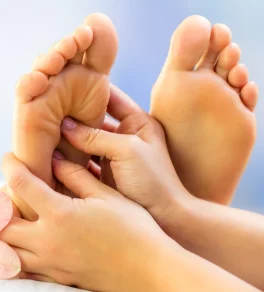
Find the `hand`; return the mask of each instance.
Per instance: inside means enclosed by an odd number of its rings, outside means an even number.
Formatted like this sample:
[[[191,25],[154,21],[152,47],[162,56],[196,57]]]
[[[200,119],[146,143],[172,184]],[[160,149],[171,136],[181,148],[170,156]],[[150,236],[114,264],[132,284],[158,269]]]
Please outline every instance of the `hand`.
[[[79,195],[82,199],[74,199],[62,195],[56,192],[36,177],[30,173],[28,169],[11,154],[4,158],[4,172],[7,180],[8,186],[34,210],[38,213],[39,219],[35,222],[30,222],[20,218],[12,221],[3,231],[0,236],[7,243],[16,247],[15,249],[21,260],[23,270],[36,275],[35,280],[43,280],[47,277],[53,278],[59,283],[96,291],[122,292],[171,291],[238,291],[252,292],[257,290],[218,267],[186,251],[164,234],[146,210],[127,199],[114,190],[104,185],[82,167],[63,160],[53,160],[56,177],[61,181],[65,180],[69,189]]]
[[[168,153],[163,130],[159,123],[152,118],[123,93],[113,86],[111,88],[111,96],[108,111],[111,115],[119,121],[119,125],[114,125],[108,122],[103,128],[106,130],[92,129],[67,117],[62,124],[62,133],[67,140],[76,148],[88,154],[105,157],[102,170],[102,181],[113,187],[130,199],[138,203],[147,209],[159,224],[163,213],[170,205],[177,195],[177,200],[190,195],[181,184],[175,172]],[[113,179],[109,176],[112,172]]]
[[[3,160],[3,169],[8,186],[18,197],[23,199],[40,216],[36,222],[30,222],[20,218],[10,222],[0,235],[0,239],[14,247],[21,261],[23,271],[49,277],[62,284],[77,286],[84,289],[99,291],[148,291],[142,276],[148,270],[148,266],[155,266],[156,254],[162,248],[166,248],[168,241],[171,245],[171,239],[165,235],[147,211],[140,206],[125,198],[118,192],[103,184],[94,177],[84,168],[64,160],[53,159],[54,174],[60,182],[65,183],[66,187],[81,198],[75,199],[57,193],[36,177],[30,173],[28,169],[10,153]]]
[[[17,255],[14,250],[5,243],[1,241],[0,242],[0,280],[8,279],[12,278],[18,274],[20,272],[21,268],[21,264],[19,259]],[[6,195],[2,192],[0,192],[0,204],[1,208],[0,219],[0,231],[5,228],[11,219],[13,210],[12,204],[12,200]]]

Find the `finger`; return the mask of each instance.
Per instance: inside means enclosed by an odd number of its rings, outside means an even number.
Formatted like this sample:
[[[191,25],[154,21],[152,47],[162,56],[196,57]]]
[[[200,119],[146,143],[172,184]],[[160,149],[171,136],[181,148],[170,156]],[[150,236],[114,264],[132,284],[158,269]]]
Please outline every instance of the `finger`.
[[[12,199],[12,205],[13,209],[12,213],[12,217],[18,217],[22,218],[22,217],[27,220],[32,221],[36,221],[37,219],[38,218],[33,218],[35,219],[31,218],[34,220],[30,220],[30,217],[29,219],[25,217],[24,218],[17,206]],[[34,214],[36,214],[35,211]]]
[[[51,278],[50,277],[39,274],[29,273],[24,272],[20,272],[17,276],[12,279],[16,279],[31,280],[35,281],[51,283],[57,283],[56,281]]]
[[[8,224],[12,216],[13,210],[12,202],[11,198],[6,195],[5,193],[1,192],[0,193],[0,210],[1,208],[0,217],[0,231]]]
[[[119,125],[119,122],[118,122],[112,118],[106,115],[105,118],[102,128],[104,130],[110,132],[115,133]]]
[[[100,179],[101,173],[101,168],[98,164],[91,160],[90,160],[88,164],[88,170],[95,178]]]
[[[111,167],[110,162],[108,159],[104,158],[101,161],[101,167],[103,171],[101,171],[101,176],[100,178],[103,183],[116,190],[117,189],[115,180],[114,179]]]
[[[12,202],[12,217],[22,217],[22,216],[18,208],[14,202],[13,201],[14,200],[11,200]],[[0,192],[2,192],[10,198],[12,199],[8,192],[8,188],[5,184],[4,186],[0,188]]]
[[[10,279],[16,276],[21,270],[21,264],[18,256],[14,250],[9,246],[5,243],[0,241],[0,280]]]
[[[14,217],[10,221],[8,225],[1,231],[0,235],[0,239],[9,245],[31,251],[33,250],[36,242],[35,240],[36,238],[36,229],[34,223],[23,219]]]
[[[21,217],[29,221],[33,222],[38,220],[39,219],[39,215],[23,200],[13,193],[12,189],[11,192],[11,197],[13,202],[13,206],[17,206],[14,208],[19,209],[21,216],[17,216],[20,217]]]
[[[23,272],[30,273],[41,273],[42,269],[42,265],[41,265],[39,257],[35,254],[27,250],[15,247],[12,247],[12,248],[17,255],[20,260],[21,264],[21,269]]]
[[[108,106],[108,112],[111,116],[120,121],[124,119],[128,116],[141,113],[144,113],[143,109],[142,109],[126,94],[117,87],[111,83],[110,88],[110,98]]]
[[[19,161],[12,153],[8,153],[4,158],[2,164],[3,171],[9,188],[18,199],[23,201],[27,204],[40,215],[45,213],[50,210],[50,206],[54,204],[55,197],[55,192],[51,188],[38,178],[33,175],[27,168],[24,164]]]
[[[53,159],[53,171],[56,178],[72,192],[77,196],[83,199],[90,197],[101,197],[104,193],[111,192],[111,189],[105,185],[93,176],[88,170],[81,166],[68,161],[59,159],[55,156]]]
[[[134,135],[129,135],[113,133],[97,129],[90,128],[86,126],[67,117],[63,121],[61,130],[65,138],[76,148],[88,154],[107,157],[110,160],[120,160],[120,155],[124,155],[124,151],[117,151],[120,149],[125,149],[132,143],[137,142],[135,141],[140,139]]]
[[[78,151],[66,140],[62,137],[58,146],[57,145],[57,149],[66,157],[66,159],[75,163],[77,163],[85,167],[86,165],[87,167],[87,163],[89,160],[89,155],[84,155],[84,153],[80,151]]]
[[[90,159],[92,161],[99,166],[100,166],[101,162],[101,157],[100,156],[92,155]],[[89,167],[89,162],[88,165]]]

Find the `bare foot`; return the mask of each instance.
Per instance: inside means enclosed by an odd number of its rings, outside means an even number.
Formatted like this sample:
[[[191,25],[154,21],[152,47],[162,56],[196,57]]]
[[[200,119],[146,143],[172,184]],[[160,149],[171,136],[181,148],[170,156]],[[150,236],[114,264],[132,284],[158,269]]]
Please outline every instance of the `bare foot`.
[[[254,82],[248,82],[248,71],[244,65],[238,64],[240,57],[240,49],[236,44],[232,43],[230,30],[225,25],[217,24],[212,27],[207,19],[199,16],[193,16],[186,19],[178,28],[173,35],[169,54],[162,71],[153,89],[152,96],[151,114],[162,124],[166,131],[168,146],[174,166],[182,182],[191,193],[201,198],[225,204],[229,203],[250,155],[255,139],[256,131],[254,109],[257,101],[258,89]]]
[[[90,126],[98,128],[102,125],[105,115],[110,93],[108,76],[115,59],[117,51],[117,36],[112,23],[106,16],[99,14],[94,14],[87,17],[84,25],[79,27],[72,35],[61,40],[45,55],[40,57],[35,61],[32,72],[22,77],[17,86],[17,96],[14,123],[13,147],[15,155],[36,175],[55,189],[59,187],[52,174],[51,160],[55,148],[60,144],[59,148],[69,159],[83,165],[87,165],[89,157],[67,145],[65,141],[60,142],[61,138],[60,128],[61,122],[65,116],[70,116]],[[28,217],[29,209],[13,195],[14,200],[19,207],[24,217]]]

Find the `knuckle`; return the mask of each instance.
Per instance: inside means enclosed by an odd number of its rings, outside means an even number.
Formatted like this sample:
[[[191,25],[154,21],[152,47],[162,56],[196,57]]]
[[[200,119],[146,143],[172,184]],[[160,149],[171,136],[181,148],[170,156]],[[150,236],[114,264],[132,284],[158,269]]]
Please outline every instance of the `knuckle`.
[[[25,188],[26,181],[24,176],[22,172],[20,171],[16,172],[15,172],[9,177],[7,182],[9,187],[15,192],[20,190],[21,189]]]
[[[92,147],[96,144],[97,138],[101,131],[100,129],[96,129],[90,128],[87,127],[85,131],[84,137],[84,147],[83,152],[88,153],[90,152]]]
[[[78,165],[74,165],[68,172],[65,177],[65,179],[71,180],[75,180],[79,178],[79,174],[85,170],[82,166]]]
[[[141,146],[141,141],[139,137],[135,135],[131,135],[133,136],[129,137],[127,145],[127,151],[132,154],[137,154]]]

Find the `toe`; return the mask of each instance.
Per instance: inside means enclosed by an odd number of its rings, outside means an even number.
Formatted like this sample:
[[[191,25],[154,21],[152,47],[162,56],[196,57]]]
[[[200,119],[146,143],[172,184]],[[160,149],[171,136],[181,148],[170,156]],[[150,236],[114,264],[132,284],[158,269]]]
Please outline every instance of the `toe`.
[[[21,78],[17,84],[16,89],[16,95],[19,100],[20,103],[25,103],[30,101],[36,97],[37,96],[41,94],[47,89],[48,85],[48,79],[46,75],[40,72],[36,71],[30,73],[25,75]]]
[[[228,82],[231,86],[235,88],[240,89],[246,84],[247,84],[249,75],[248,70],[246,66],[242,64],[238,64],[232,68],[229,73],[228,78]]]
[[[37,58],[33,64],[32,69],[34,71],[39,71],[45,74],[50,75],[55,75],[59,73],[62,70],[66,63],[66,61],[62,54],[54,49],[51,49],[49,53],[42,55],[41,55]]]
[[[73,37],[77,45],[77,52],[75,56],[69,61],[69,63],[76,64],[81,64],[83,60],[84,53],[90,46],[92,42],[93,38],[93,33],[90,27],[84,25],[79,27],[74,31],[73,36]]]
[[[239,62],[241,54],[241,51],[238,45],[234,43],[232,43],[226,47],[220,52],[219,57],[217,63],[215,67],[215,72],[225,80],[227,80],[230,70]]]
[[[210,42],[209,47],[197,66],[197,68],[204,68],[213,69],[217,61],[219,55],[221,51],[222,50],[230,43],[231,39],[231,34],[230,29],[226,26],[222,24],[217,24],[215,25],[214,25],[211,31]]]
[[[258,88],[255,82],[248,82],[242,89],[240,95],[241,99],[245,105],[249,110],[254,111],[255,108],[257,103],[258,95]]]
[[[60,53],[64,58],[66,60],[68,60],[74,57],[77,51],[77,45],[73,36],[68,36],[63,39],[54,46],[53,49]]]
[[[196,64],[201,58],[207,48],[209,43],[211,26],[210,22],[206,18],[199,16],[191,16],[184,20],[181,24],[175,31],[171,39],[171,43],[168,58],[166,64],[169,68],[176,70],[192,70]]]
[[[85,25],[90,26],[93,32],[93,40],[91,45],[85,54],[83,64],[88,67],[98,72],[105,74],[109,74],[111,68],[115,60],[117,52],[118,47],[118,43],[117,36],[114,26],[110,19],[106,16],[102,14],[96,13],[98,14],[93,14],[87,17],[85,21]]]

